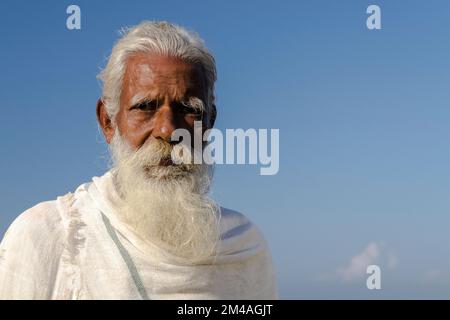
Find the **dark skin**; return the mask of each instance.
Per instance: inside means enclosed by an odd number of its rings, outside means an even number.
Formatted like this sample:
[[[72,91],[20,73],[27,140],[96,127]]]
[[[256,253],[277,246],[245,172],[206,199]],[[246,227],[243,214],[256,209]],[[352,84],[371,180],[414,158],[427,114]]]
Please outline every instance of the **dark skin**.
[[[215,106],[213,106],[213,113],[209,114],[196,110],[194,102],[199,99],[205,104],[207,100],[206,84],[203,69],[198,65],[187,62],[178,58],[147,53],[139,53],[130,56],[127,62],[123,83],[119,110],[116,116],[117,128],[124,139],[133,147],[137,149],[155,139],[161,139],[171,143],[171,135],[174,130],[180,128],[187,129],[191,134],[191,139],[193,143],[194,121],[203,121],[203,132],[213,126],[215,119]],[[106,111],[103,101],[99,99],[97,103],[97,118],[107,143],[110,143],[115,133],[115,129]]]

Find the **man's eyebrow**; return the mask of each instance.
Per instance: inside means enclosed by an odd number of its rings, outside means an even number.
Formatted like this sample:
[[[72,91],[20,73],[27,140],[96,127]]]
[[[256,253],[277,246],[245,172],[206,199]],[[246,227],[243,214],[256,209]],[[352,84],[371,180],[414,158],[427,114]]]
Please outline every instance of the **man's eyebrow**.
[[[138,104],[146,101],[150,101],[155,100],[149,97],[145,94],[141,93],[137,93],[137,94],[133,96],[130,100],[130,106],[134,106]]]
[[[206,110],[204,103],[200,98],[191,96],[191,97],[182,100],[181,103],[201,112],[205,112]],[[143,93],[137,93],[137,94],[133,96],[130,100],[130,106],[135,106],[141,103],[156,100]]]
[[[200,98],[196,97],[191,97],[186,100],[183,101],[183,104],[187,104],[188,106],[193,108],[198,111],[205,112],[206,110],[205,106],[203,102]]]

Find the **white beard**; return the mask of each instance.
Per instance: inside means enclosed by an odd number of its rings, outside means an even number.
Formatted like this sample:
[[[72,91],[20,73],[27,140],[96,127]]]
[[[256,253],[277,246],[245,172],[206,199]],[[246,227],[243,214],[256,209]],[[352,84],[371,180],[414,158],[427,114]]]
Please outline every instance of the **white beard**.
[[[217,204],[207,196],[212,178],[212,167],[207,165],[184,164],[180,165],[160,166],[161,160],[171,156],[172,146],[167,142],[156,139],[149,144],[143,146],[137,150],[133,150],[117,132],[110,145],[114,167],[114,179],[118,192],[123,200],[124,206],[119,210],[121,220],[129,226],[137,235],[176,256],[181,257],[192,263],[199,262],[207,258],[214,257],[219,237],[219,224],[220,210]]]

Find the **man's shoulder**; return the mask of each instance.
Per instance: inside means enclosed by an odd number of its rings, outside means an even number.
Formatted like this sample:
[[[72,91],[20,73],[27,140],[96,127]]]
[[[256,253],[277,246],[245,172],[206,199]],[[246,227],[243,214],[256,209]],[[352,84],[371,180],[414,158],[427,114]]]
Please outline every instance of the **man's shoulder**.
[[[252,223],[248,217],[244,214],[236,210],[235,210],[221,206],[220,209],[221,215],[221,219],[227,221],[232,222],[235,224],[243,224]]]
[[[18,216],[15,222],[20,223],[24,223],[30,220],[36,220],[48,222],[58,220],[59,215],[58,210],[57,200],[52,200],[48,201],[41,202],[26,210]]]
[[[40,203],[21,213],[9,227],[0,245],[0,299],[48,299],[51,295],[51,289],[57,275],[64,247],[65,232],[62,223],[56,200]]]
[[[49,201],[42,202],[26,210],[17,217],[10,226],[5,234],[4,241],[16,239],[28,240],[32,242],[40,243],[44,239],[51,239],[53,235],[59,236],[62,229],[61,216],[58,209],[57,200]]]
[[[240,212],[226,208],[221,207],[221,224],[222,228],[220,254],[224,262],[245,262],[241,268],[241,274],[247,273],[247,285],[252,288],[259,288],[252,291],[251,297],[254,299],[276,299],[277,295],[276,282],[274,268],[270,250],[263,234],[257,226],[244,214]]]
[[[74,192],[70,192],[53,200],[45,201],[39,203],[21,213],[12,223],[5,234],[5,238],[17,233],[22,233],[27,232],[30,236],[35,234],[41,238],[43,233],[49,237],[53,235],[59,236],[67,226],[71,219],[70,215],[73,204],[76,198],[81,198],[85,199],[86,190],[90,183],[84,183],[77,188]]]
[[[221,241],[230,241],[235,242],[249,246],[253,246],[266,247],[266,241],[261,231],[257,225],[246,215],[238,211],[223,207],[221,207],[221,217],[220,221],[221,231]]]

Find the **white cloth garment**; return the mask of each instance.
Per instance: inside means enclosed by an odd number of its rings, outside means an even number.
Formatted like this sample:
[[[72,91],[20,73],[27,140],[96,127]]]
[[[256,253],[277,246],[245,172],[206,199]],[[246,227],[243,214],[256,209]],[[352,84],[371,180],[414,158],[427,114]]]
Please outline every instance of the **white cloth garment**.
[[[92,182],[81,185],[77,190],[53,201],[41,203],[21,214],[10,227],[0,245],[0,299],[277,299],[277,292],[272,262],[266,242],[257,228],[240,213],[222,208],[221,219],[221,237],[218,257],[213,261],[197,265],[184,264],[181,258],[175,257],[140,239],[118,219],[114,203],[119,199],[113,184],[112,174],[108,172],[103,177],[94,177]]]

